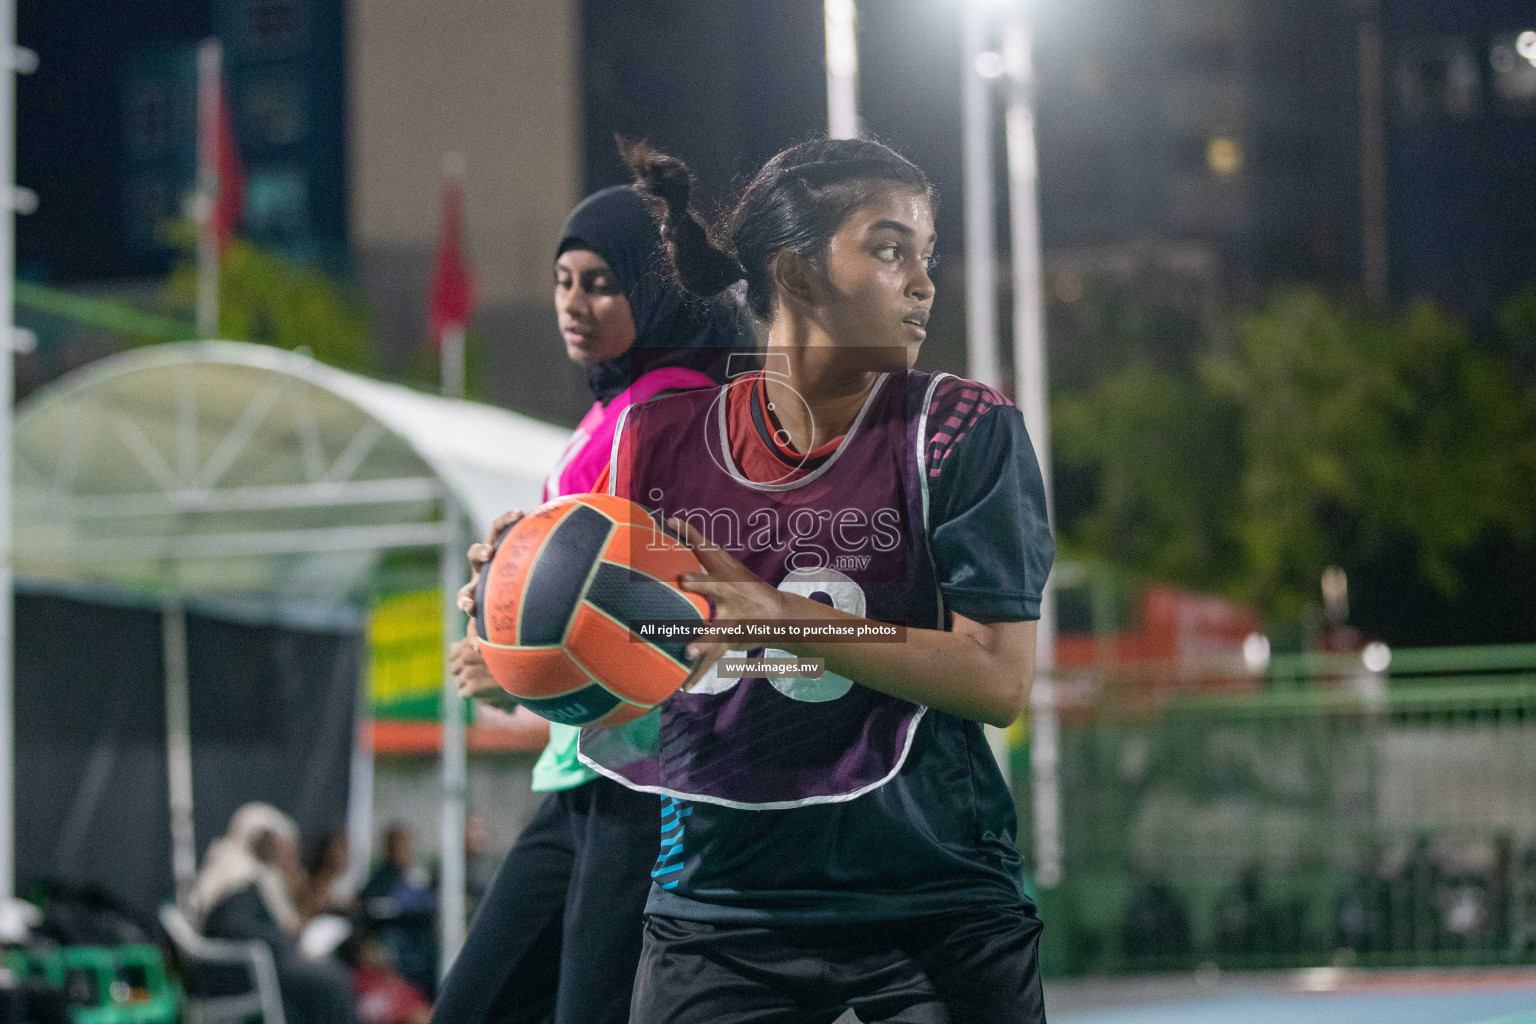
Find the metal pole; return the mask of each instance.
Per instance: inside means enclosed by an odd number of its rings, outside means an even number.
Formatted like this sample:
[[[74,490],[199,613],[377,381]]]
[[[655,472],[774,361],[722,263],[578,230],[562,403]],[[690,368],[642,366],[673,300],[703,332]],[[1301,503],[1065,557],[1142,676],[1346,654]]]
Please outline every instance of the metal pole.
[[[968,376],[993,388],[999,385],[994,175],[992,152],[992,108],[989,82],[982,75],[980,65],[985,49],[986,18],[975,0],[965,4],[962,53],[964,146],[963,151],[965,272]]]
[[[1006,132],[1009,185],[1011,250],[1013,277],[1013,314],[1015,394],[1041,467],[1049,511],[1052,503],[1051,453],[1042,289],[1042,267],[1034,106],[1035,79],[1032,58],[1032,33],[1022,4],[1015,4],[1005,27],[1003,58],[1009,81]],[[1057,766],[1057,722],[1053,672],[1056,627],[1055,588],[1048,582],[1043,594],[1036,643],[1036,680],[1033,698],[1031,762],[1036,846],[1036,882],[1045,889],[1061,881],[1060,805]]]
[[[467,568],[459,505],[450,493],[444,501],[445,542],[441,551],[440,574],[443,608],[444,671],[442,697],[442,763],[443,800],[441,826],[440,939],[440,970],[445,976],[464,940],[466,897],[465,834],[467,766],[464,701],[458,696],[457,684],[448,666],[448,646],[464,635],[464,620],[456,605],[457,592],[466,580]],[[444,397],[462,399],[465,380],[465,326],[450,325],[440,339],[440,386]],[[462,182],[465,170],[463,156],[448,153],[443,160],[444,175]]]
[[[0,54],[7,58],[0,72],[0,187],[6,191],[0,209],[0,333],[0,418],[0,898],[8,899],[14,894],[14,753],[13,692],[14,624],[11,538],[12,532],[11,488],[14,322],[14,221],[16,188],[14,178],[15,134],[15,81],[12,73],[18,59],[15,41],[15,0],[0,0]]]
[[[858,138],[860,133],[857,105],[857,77],[856,0],[824,0],[825,47],[828,105],[828,133],[831,138]]]
[[[364,672],[358,686],[356,711],[354,717],[354,745],[350,769],[349,802],[347,812],[347,827],[349,862],[344,883],[347,891],[354,894],[360,890],[366,879],[371,861],[373,827],[374,755],[372,740],[373,719],[371,711],[368,673]]]
[[[446,397],[463,398],[465,386],[465,330],[463,326],[454,326],[444,330],[440,343],[440,353],[441,393]]]
[[[198,231],[196,327],[199,338],[212,339],[218,335],[219,301],[219,254],[215,228],[215,209],[219,187],[217,150],[219,107],[222,73],[222,46],[218,39],[209,38],[200,43],[198,54],[197,107],[197,177],[195,206]]]
[[[185,609],[178,599],[167,599],[162,606],[162,646],[165,694],[168,787],[173,873],[177,904],[184,912],[196,878],[196,851],[193,809],[193,776],[190,723],[190,692]]]
[[[445,397],[460,399],[464,398],[466,373],[465,324],[446,324],[438,338],[440,362],[440,393]],[[467,165],[464,155],[457,152],[447,152],[441,159],[441,170],[445,196],[452,185],[454,200],[452,214],[456,236],[457,258],[463,259],[464,228],[463,219],[464,187]],[[450,215],[445,209],[445,217]]]
[[[1041,671],[1038,667],[1031,697],[1032,726],[1030,755],[1032,812],[1035,829],[1035,882],[1042,889],[1053,888],[1063,880],[1059,777],[1058,770],[1059,733],[1055,681],[1049,671]]]
[[[993,114],[990,82],[983,72],[983,60],[998,58],[985,48],[989,21],[979,0],[970,0],[965,4],[962,31],[964,218],[967,346],[967,373],[972,379],[993,387],[1001,385],[998,353],[994,167],[993,162]],[[1012,786],[1012,766],[1006,731],[987,725],[984,730],[989,745],[1006,781]]]
[[[441,881],[439,914],[441,974],[446,974],[463,942],[465,926],[465,816],[467,769],[464,705],[447,662],[447,646],[464,634],[464,620],[456,605],[457,592],[467,577],[466,547],[457,528],[461,521],[457,501],[449,496],[443,504],[450,539],[442,546],[440,560],[440,582],[443,603],[444,667],[442,698],[442,767],[443,797],[441,827]]]

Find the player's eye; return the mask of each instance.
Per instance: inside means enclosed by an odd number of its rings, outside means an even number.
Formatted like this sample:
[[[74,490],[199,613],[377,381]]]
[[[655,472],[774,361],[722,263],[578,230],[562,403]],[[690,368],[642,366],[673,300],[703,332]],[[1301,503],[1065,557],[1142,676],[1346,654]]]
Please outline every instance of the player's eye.
[[[931,274],[936,270],[940,262],[940,257],[936,254],[929,254],[923,258],[923,263],[926,271]]]
[[[894,242],[878,247],[875,251],[876,258],[886,262],[895,262],[900,257],[900,246]]]

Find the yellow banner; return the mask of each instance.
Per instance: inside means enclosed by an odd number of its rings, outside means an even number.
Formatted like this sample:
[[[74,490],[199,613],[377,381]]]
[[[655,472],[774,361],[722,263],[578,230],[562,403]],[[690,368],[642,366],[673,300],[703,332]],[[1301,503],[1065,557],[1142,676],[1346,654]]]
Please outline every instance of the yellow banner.
[[[443,610],[439,592],[434,590],[391,595],[379,598],[368,615],[368,691],[375,715],[380,718],[434,720],[438,717],[444,667],[442,622]]]

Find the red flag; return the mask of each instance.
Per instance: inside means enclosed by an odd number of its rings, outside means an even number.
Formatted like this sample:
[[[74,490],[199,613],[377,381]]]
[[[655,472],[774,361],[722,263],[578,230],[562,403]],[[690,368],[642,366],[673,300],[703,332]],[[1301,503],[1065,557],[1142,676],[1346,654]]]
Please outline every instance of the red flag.
[[[209,225],[221,254],[225,250],[241,220],[243,211],[244,178],[234,138],[222,72],[222,51],[215,39],[205,43],[199,55],[198,138],[200,187],[211,188],[212,196]]]
[[[473,304],[473,277],[463,259],[461,232],[462,206],[462,185],[456,176],[449,176],[444,180],[442,188],[442,218],[439,247],[429,297],[429,320],[430,342],[435,350],[441,343],[444,333],[450,330],[462,330],[468,322]]]
[[[213,216],[213,228],[220,252],[225,250],[243,216],[244,176],[234,138],[225,89],[220,81],[214,139],[217,174],[217,185]]]

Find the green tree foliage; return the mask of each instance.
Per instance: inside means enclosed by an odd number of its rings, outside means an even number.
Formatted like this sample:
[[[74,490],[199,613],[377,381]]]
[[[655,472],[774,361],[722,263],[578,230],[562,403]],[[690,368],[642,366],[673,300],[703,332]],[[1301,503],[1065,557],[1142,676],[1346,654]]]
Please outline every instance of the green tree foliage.
[[[1210,366],[1209,378],[1243,407],[1244,482],[1241,532],[1250,587],[1263,602],[1289,613],[1299,595],[1312,593],[1323,566],[1371,558],[1403,538],[1418,552],[1420,574],[1446,594],[1459,588],[1454,558],[1489,530],[1503,529],[1529,536],[1536,451],[1530,396],[1522,394],[1512,373],[1475,347],[1468,329],[1429,303],[1416,303],[1398,318],[1388,319],[1341,307],[1314,291],[1283,294],[1239,323],[1241,348],[1237,358]]]
[[[1089,393],[1057,397],[1052,411],[1056,461],[1089,476],[1091,497],[1086,508],[1065,520],[1068,542],[1105,561],[1163,581],[1221,590],[1234,583],[1239,554],[1235,526],[1240,510],[1241,450],[1232,442],[1237,435],[1237,408],[1214,397],[1197,379],[1138,361],[1111,373]]]
[[[1527,374],[1536,377],[1536,282],[1510,298],[1499,315],[1499,340],[1506,355]]]
[[[1237,321],[1232,352],[1203,359],[1194,373],[1160,370],[1133,361],[1087,392],[1058,396],[1054,417],[1058,457],[1067,472],[1088,473],[1095,482],[1085,506],[1062,516],[1067,542],[1137,573],[1223,592],[1283,619],[1296,618],[1315,593],[1326,565],[1358,566],[1405,549],[1416,553],[1415,573],[1445,595],[1461,587],[1456,557],[1494,531],[1530,544],[1536,503],[1536,401],[1509,366],[1479,349],[1467,327],[1426,302],[1392,317],[1336,301],[1314,290],[1285,291]]]
[[[223,339],[256,342],[286,349],[307,348],[317,360],[333,366],[362,373],[377,373],[378,361],[371,340],[366,305],[343,284],[322,271],[238,239],[229,245],[220,261],[219,337]],[[195,261],[188,259],[174,270],[168,284],[169,299],[177,306],[190,311],[195,306],[197,285]]]

